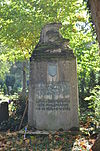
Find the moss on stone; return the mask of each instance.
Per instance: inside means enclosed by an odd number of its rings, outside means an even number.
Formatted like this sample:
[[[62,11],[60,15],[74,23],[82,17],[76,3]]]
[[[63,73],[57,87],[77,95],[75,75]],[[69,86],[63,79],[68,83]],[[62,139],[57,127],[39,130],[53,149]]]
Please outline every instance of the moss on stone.
[[[43,43],[39,45],[34,51],[44,51],[48,49],[52,50],[56,48],[56,49],[60,47],[59,43],[58,45],[55,43]]]

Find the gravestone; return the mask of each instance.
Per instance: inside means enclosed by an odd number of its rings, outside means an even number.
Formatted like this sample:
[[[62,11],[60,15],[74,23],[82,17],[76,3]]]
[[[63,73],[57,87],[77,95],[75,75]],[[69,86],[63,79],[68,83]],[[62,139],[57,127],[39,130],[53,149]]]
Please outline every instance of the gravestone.
[[[29,95],[28,116],[28,122],[30,126],[32,126],[37,129],[42,130],[58,130],[60,129],[67,130],[73,127],[79,127],[78,114],[78,96],[77,79],[76,58],[73,53],[73,51],[69,48],[68,44],[69,40],[64,39],[60,34],[59,32],[59,28],[61,28],[61,24],[57,24],[56,23],[52,24],[49,24],[45,26],[42,30],[40,40],[38,44],[33,52],[30,63],[30,72],[29,91]]]
[[[8,102],[1,102],[0,105],[0,123],[4,121],[8,120],[9,116],[8,107]]]

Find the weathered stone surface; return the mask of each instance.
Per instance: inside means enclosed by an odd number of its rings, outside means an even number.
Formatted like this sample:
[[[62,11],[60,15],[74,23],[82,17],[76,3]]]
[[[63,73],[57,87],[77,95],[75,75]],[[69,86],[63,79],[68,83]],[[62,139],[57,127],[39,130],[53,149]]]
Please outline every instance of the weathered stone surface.
[[[33,53],[31,58],[30,67],[30,74],[29,95],[29,102],[28,115],[28,119],[29,125],[41,130],[58,130],[60,129],[67,130],[73,127],[77,127],[79,126],[78,117],[78,97],[77,80],[76,59],[74,55],[72,50],[68,47],[68,40],[63,39],[59,34],[58,29],[58,24],[51,24],[51,26],[49,25],[45,26],[42,32],[41,38],[39,43]],[[47,37],[43,36],[43,31],[46,31],[44,35],[46,35]],[[50,37],[50,34],[48,39],[48,35],[47,33],[52,33]],[[53,32],[54,31],[56,31],[56,36]],[[52,37],[52,42],[49,38]],[[64,46],[65,42],[67,45]],[[56,29],[57,26],[57,31]],[[50,46],[51,43],[51,48]],[[52,32],[51,31],[52,28]]]
[[[47,58],[50,59],[58,57],[66,58],[66,57],[70,59],[72,57],[74,57],[73,51],[69,48],[68,44],[69,40],[67,39],[62,38],[60,34],[58,29],[61,27],[61,24],[48,24],[50,25],[46,25],[43,29],[41,33],[41,37],[39,42],[34,51],[33,52],[31,59],[31,60],[34,59],[38,59],[40,60],[42,56],[42,60],[46,58],[47,60]]]
[[[6,120],[8,120],[9,115],[8,110],[8,102],[4,102],[0,103],[0,123]]]
[[[53,42],[57,41],[60,37],[61,39],[61,36],[59,32],[59,28],[61,28],[61,24],[59,23],[60,24],[55,23],[51,23],[53,24],[49,24],[45,26],[42,30],[40,38],[40,43]]]

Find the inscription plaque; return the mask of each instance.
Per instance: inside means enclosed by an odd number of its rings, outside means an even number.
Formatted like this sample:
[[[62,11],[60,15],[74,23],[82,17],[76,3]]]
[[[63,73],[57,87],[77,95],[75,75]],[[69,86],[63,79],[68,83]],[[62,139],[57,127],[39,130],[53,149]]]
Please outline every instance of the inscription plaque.
[[[49,63],[48,66],[48,74],[53,77],[57,74],[57,64],[53,63]]]
[[[35,89],[36,103],[36,110],[63,110],[63,111],[66,110],[70,110],[70,86],[68,82],[57,82],[53,83],[51,82],[47,84],[40,83],[42,84],[37,84]]]

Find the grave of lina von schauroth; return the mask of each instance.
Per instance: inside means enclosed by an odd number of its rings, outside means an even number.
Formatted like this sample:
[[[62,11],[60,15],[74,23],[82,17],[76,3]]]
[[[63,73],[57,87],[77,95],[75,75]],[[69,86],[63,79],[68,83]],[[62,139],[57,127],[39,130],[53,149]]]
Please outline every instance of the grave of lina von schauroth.
[[[41,32],[40,40],[33,53],[31,57],[30,66],[30,72],[29,91],[29,95],[28,116],[28,124],[33,127],[40,130],[57,130],[61,129],[66,130],[70,129],[74,127],[77,128],[79,127],[78,114],[78,96],[77,75],[76,62],[76,58],[73,53],[73,51],[69,48],[68,43],[69,41],[63,38],[59,32],[59,28],[61,28],[61,24],[57,24],[55,23],[53,24],[49,24],[45,26],[44,27]]]

